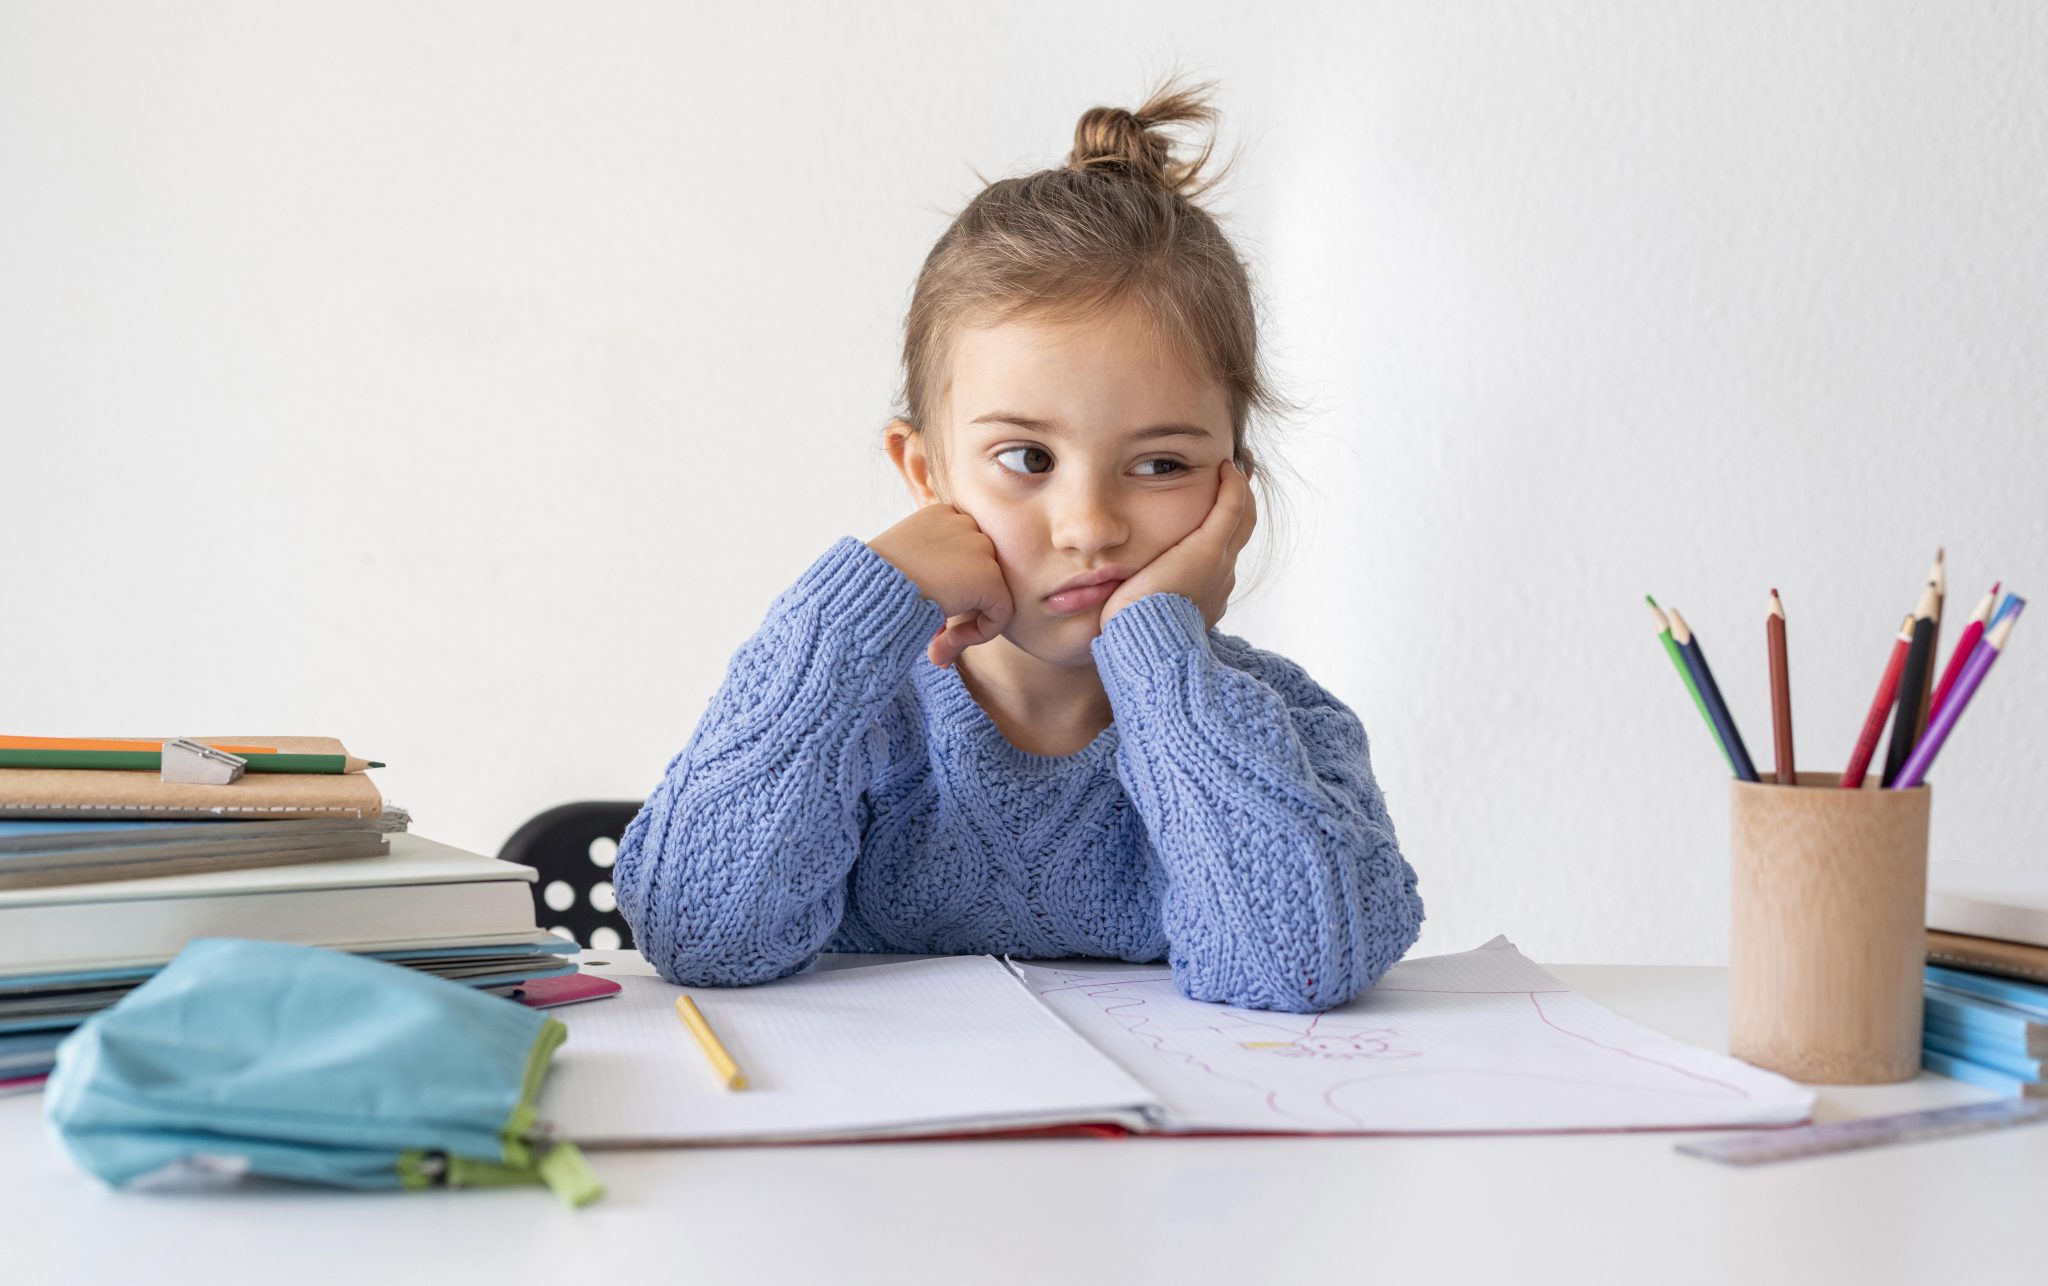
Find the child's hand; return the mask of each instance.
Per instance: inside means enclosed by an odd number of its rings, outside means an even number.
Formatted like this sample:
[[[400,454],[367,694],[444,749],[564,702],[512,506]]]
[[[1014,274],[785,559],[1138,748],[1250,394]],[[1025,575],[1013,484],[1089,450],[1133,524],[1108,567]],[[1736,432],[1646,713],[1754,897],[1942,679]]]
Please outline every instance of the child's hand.
[[[1210,629],[1221,620],[1235,584],[1235,558],[1248,542],[1256,524],[1256,504],[1247,475],[1232,460],[1221,463],[1221,485],[1210,513],[1199,527],[1161,554],[1120,585],[1104,603],[1100,624],[1104,628],[1117,612],[1149,594],[1164,591],[1183,594],[1198,605]]]
[[[868,542],[869,547],[897,568],[917,586],[922,596],[936,602],[948,620],[927,648],[933,665],[948,666],[966,649],[999,636],[1008,625],[1015,609],[1005,577],[994,555],[995,545],[970,516],[948,504],[934,501]]]

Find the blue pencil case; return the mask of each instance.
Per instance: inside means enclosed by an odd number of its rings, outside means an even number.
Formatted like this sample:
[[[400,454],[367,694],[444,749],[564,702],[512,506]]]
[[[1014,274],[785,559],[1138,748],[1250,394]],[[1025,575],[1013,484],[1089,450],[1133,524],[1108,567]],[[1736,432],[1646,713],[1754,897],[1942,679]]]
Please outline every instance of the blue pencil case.
[[[45,1094],[45,1124],[79,1165],[116,1188],[146,1187],[248,1174],[371,1190],[544,1183],[573,1206],[587,1203],[603,1190],[574,1144],[551,1138],[535,1106],[551,1059],[568,1034],[560,1022],[507,1000],[407,968],[323,948],[217,937],[192,942],[153,978],[87,1021],[61,1043]]]

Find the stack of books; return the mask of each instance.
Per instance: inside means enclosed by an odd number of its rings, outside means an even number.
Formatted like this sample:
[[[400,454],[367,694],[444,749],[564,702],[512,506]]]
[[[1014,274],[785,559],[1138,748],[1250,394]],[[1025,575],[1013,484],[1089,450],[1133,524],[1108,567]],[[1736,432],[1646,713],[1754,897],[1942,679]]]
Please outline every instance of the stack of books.
[[[199,738],[255,763],[259,754],[325,756],[291,763],[314,771],[251,770],[222,785],[165,781],[158,765],[73,766],[51,739],[0,737],[0,765],[0,781],[0,1093],[35,1090],[53,1067],[55,1048],[70,1031],[150,978],[193,938],[226,936],[282,941],[353,951],[509,995],[538,980],[573,974],[575,944],[538,928],[532,894],[533,869],[443,845],[409,833],[409,814],[385,802],[366,772],[332,738]]]
[[[2048,1097],[2042,1064],[2048,1059],[2048,871],[1954,863],[1933,863],[1930,867],[1927,915],[1928,944],[1924,991],[1923,1066],[1929,1070],[2017,1097]]]

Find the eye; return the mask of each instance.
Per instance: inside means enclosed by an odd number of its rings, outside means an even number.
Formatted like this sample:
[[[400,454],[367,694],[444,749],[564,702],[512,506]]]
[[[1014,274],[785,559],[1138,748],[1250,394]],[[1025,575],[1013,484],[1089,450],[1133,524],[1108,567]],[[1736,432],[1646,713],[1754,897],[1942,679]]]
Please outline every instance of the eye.
[[[1177,460],[1162,457],[1149,460],[1142,463],[1171,466],[1171,468],[1163,471],[1146,475],[1152,477],[1164,477],[1171,476],[1176,473],[1186,472],[1188,466]]]
[[[1013,473],[1046,473],[1053,468],[1053,453],[1042,446],[1011,446],[1005,450],[995,452],[995,463]]]

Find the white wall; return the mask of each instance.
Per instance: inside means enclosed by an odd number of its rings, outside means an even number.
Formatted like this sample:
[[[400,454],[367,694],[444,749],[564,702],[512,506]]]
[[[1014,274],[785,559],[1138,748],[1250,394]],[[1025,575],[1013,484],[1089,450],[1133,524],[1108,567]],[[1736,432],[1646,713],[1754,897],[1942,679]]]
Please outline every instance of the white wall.
[[[379,778],[429,836],[492,851],[525,816],[561,800],[644,796],[774,596],[838,535],[872,536],[908,510],[879,445],[914,270],[977,180],[1058,162],[1085,107],[1134,100],[1168,66],[1220,79],[1226,145],[1246,148],[1222,210],[1261,274],[1284,388],[1316,409],[1284,449],[1304,478],[1296,556],[1222,627],[1296,659],[1357,710],[1429,908],[1423,951],[1461,949],[1502,930],[1544,960],[1717,961],[1725,956],[1726,788],[1717,755],[1646,625],[1645,590],[1699,625],[1753,750],[1770,760],[1761,609],[1773,584],[1790,604],[1802,763],[1838,768],[1934,546],[1947,543],[1958,618],[1993,580],[2048,594],[2048,239],[2048,21],[2030,4],[1336,4],[1265,7],[1185,1],[1124,5],[0,4],[0,410],[5,732],[328,733],[394,765]],[[2024,628],[1937,773],[1935,857],[2048,865],[2040,744],[2048,671]]]

